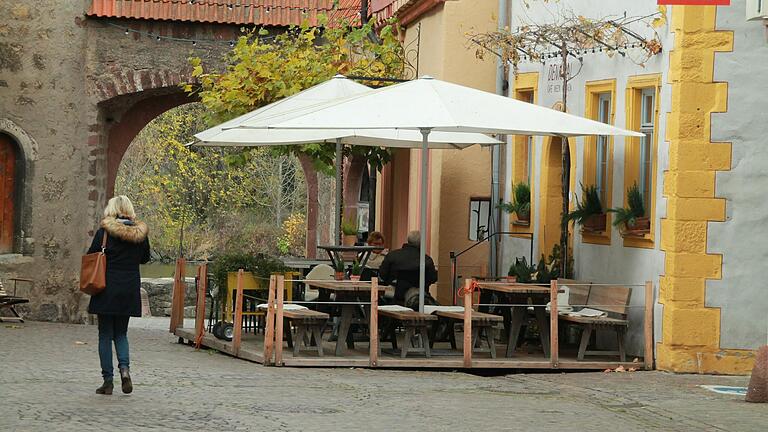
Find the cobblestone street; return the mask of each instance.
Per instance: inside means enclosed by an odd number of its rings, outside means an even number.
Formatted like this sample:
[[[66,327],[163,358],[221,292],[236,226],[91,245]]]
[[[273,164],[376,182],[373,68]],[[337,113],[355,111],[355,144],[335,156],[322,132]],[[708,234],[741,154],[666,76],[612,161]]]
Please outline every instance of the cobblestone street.
[[[768,404],[746,404],[741,397],[717,394],[698,387],[703,384],[745,386],[749,378],[667,374],[659,372],[539,374],[514,373],[489,377],[456,372],[436,372],[392,370],[271,368],[179,344],[162,328],[166,322],[137,320],[129,331],[135,392],[124,396],[116,386],[113,396],[99,396],[93,392],[100,383],[95,326],[40,323],[2,324],[0,335],[0,431],[180,430],[260,431],[350,430],[489,431],[493,430],[624,431],[764,431],[768,422]]]

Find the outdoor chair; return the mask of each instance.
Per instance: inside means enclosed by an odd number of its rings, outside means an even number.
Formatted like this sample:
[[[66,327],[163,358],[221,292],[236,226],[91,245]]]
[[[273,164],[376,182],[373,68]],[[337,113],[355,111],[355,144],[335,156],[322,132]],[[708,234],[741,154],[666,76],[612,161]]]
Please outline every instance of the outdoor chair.
[[[34,282],[30,279],[20,278],[10,278],[14,283],[13,294],[9,295],[5,290],[1,280],[0,283],[0,322],[17,322],[24,323],[23,319],[20,314],[16,311],[15,306],[16,305],[27,303],[30,301],[25,298],[16,296],[16,285],[17,281],[30,282]],[[11,315],[6,315],[2,313],[5,310],[9,311]]]

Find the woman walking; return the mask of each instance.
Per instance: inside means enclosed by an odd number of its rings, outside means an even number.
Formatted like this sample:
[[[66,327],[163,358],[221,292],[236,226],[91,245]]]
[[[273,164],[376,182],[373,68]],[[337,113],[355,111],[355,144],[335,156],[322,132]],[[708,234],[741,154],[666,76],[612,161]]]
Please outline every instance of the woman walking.
[[[132,203],[126,196],[122,195],[110,199],[105,209],[101,226],[95,235],[88,253],[93,253],[101,250],[103,237],[107,235],[106,248],[106,288],[99,294],[91,297],[88,312],[98,316],[99,343],[98,348],[104,384],[95,391],[99,394],[111,395],[113,391],[113,371],[112,346],[113,340],[117,357],[122,389],[124,393],[132,393],[132,384],[129,372],[129,348],[127,336],[129,316],[141,317],[140,276],[139,265],[149,261],[150,255],[147,224],[137,221]]]

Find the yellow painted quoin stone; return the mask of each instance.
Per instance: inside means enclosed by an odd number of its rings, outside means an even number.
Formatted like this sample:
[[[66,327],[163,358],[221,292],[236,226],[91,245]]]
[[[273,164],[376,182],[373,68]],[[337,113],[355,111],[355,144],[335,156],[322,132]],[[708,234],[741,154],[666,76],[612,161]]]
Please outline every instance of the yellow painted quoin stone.
[[[669,170],[665,172],[663,193],[668,198],[667,217],[661,221],[661,247],[665,252],[665,273],[660,280],[660,301],[664,306],[662,322],[662,340],[657,346],[657,368],[677,372],[742,374],[751,370],[755,352],[747,350],[720,350],[720,308],[706,308],[706,280],[722,278],[722,256],[707,253],[707,224],[711,221],[725,221],[725,200],[715,196],[715,175],[717,170],[729,170],[731,165],[731,143],[711,143],[711,113],[727,111],[727,83],[714,83],[713,76],[715,53],[733,50],[733,32],[716,30],[716,6],[675,6],[672,15],[672,29],[675,34],[675,45],[670,55],[669,81],[671,85],[672,108],[667,118],[667,139],[669,143]]]

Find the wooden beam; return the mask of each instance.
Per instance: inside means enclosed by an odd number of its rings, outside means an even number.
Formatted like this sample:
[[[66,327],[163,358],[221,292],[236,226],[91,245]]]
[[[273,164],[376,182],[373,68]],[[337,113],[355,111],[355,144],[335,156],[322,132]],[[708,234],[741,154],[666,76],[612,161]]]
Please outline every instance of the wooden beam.
[[[465,368],[472,368],[472,321],[471,317],[472,311],[472,301],[473,293],[470,287],[472,283],[471,279],[465,279],[464,296],[464,321],[463,352],[463,364]]]
[[[283,274],[279,274],[277,277],[277,299],[275,329],[275,366],[283,366],[283,357],[282,359],[283,347],[284,317],[283,313],[285,285],[285,278]],[[294,343],[298,343],[301,341],[294,341]]]
[[[233,349],[235,357],[239,354],[242,338],[242,311],[244,291],[243,288],[244,269],[238,269],[235,299],[236,297],[233,330]]]
[[[550,362],[552,368],[558,368],[559,364],[559,342],[558,319],[558,309],[557,305],[558,287],[557,280],[552,280],[550,283]]]
[[[175,333],[176,328],[177,310],[176,312],[177,306],[176,307],[178,295],[177,293],[178,289],[178,283],[179,263],[177,259],[175,266],[173,281],[172,290],[171,307],[169,329],[169,333]]]
[[[375,367],[378,365],[378,346],[379,342],[378,327],[378,279],[374,276],[371,280],[370,307],[369,339],[369,367]]]
[[[203,263],[198,269],[198,283],[197,300],[195,312],[195,345],[196,349],[199,349],[201,344],[202,339],[205,332],[205,303],[207,287],[207,263]]]
[[[275,311],[274,309],[276,285],[276,278],[273,274],[270,278],[268,297],[268,306],[266,320],[265,338],[264,347],[264,365],[272,364],[272,358],[274,346],[274,335],[275,331],[274,324],[274,315]]]
[[[644,350],[644,365],[646,370],[652,370],[654,366],[654,353],[653,348],[654,332],[654,308],[655,304],[654,297],[654,287],[652,281],[647,281],[645,285],[644,326],[644,337],[645,341]]]

